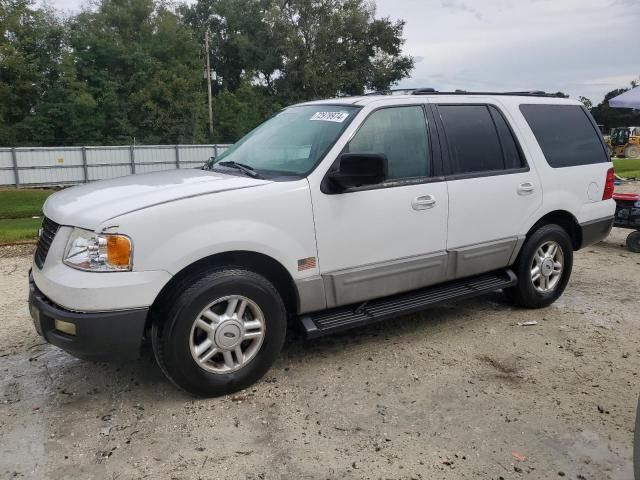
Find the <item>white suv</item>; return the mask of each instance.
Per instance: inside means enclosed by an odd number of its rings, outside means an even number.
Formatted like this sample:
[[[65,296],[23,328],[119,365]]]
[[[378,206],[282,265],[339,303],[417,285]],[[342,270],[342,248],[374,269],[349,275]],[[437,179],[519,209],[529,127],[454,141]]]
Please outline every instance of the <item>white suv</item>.
[[[299,324],[310,338],[419,310],[438,302],[451,301],[501,289],[514,304],[529,308],[546,307],[563,293],[571,272],[574,251],[608,236],[614,213],[612,165],[596,123],[579,102],[537,92],[512,94],[441,92],[421,88],[404,95],[376,95],[311,102],[284,109],[201,169],[169,171],[120,178],[67,189],[50,197],[44,208],[45,219],[34,260],[31,279],[30,307],[37,331],[49,342],[79,357],[124,359],[137,353],[143,340],[150,337],[159,366],[176,385],[197,395],[220,395],[246,387],[265,374],[283,346],[288,323]]]

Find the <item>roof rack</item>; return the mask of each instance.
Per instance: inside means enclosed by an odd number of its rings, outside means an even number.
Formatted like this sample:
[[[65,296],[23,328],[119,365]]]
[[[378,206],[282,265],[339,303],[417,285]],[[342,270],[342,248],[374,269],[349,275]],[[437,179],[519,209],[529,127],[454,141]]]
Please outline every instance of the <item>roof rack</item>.
[[[497,92],[484,92],[460,90],[450,91],[439,91],[433,88],[404,88],[400,89],[394,89],[371,92],[365,95],[393,95],[397,94],[414,95],[490,95],[513,96],[551,97],[552,98],[567,98],[561,92],[551,93],[537,90],[525,91]]]
[[[366,96],[387,95],[391,95],[404,94],[409,95],[416,91],[416,88],[399,88],[395,89],[379,90],[363,94]]]

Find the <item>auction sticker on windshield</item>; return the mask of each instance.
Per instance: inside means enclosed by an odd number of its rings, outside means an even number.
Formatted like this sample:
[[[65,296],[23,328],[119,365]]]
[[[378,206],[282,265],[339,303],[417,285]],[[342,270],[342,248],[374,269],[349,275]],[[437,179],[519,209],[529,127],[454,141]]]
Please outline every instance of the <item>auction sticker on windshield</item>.
[[[348,112],[341,111],[337,112],[316,112],[309,120],[316,121],[327,121],[331,122],[342,123],[349,116]]]

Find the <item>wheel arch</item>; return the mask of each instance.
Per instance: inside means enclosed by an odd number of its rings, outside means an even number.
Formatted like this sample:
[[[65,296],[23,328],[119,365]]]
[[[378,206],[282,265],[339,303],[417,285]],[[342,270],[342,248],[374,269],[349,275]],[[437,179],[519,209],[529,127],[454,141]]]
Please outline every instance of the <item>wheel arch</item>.
[[[151,307],[151,313],[147,320],[147,328],[151,326],[155,317],[154,312],[161,308],[162,302],[175,294],[176,288],[189,276],[199,272],[206,272],[212,268],[227,265],[245,268],[263,276],[273,283],[275,287],[281,295],[288,313],[293,315],[298,311],[299,303],[298,292],[293,279],[288,271],[281,263],[269,256],[261,253],[240,250],[217,253],[198,260],[186,266],[175,275],[171,279],[160,291]]]
[[[527,239],[539,228],[545,225],[552,224],[556,224],[562,227],[567,233],[571,239],[574,251],[580,249],[582,244],[582,228],[573,214],[565,210],[556,210],[546,214],[537,221],[529,230],[526,235]]]

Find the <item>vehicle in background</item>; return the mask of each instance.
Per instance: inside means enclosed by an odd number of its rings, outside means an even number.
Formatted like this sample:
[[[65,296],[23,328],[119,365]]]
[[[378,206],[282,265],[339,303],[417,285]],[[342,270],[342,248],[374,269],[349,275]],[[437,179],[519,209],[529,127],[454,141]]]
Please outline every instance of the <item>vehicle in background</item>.
[[[615,227],[634,230],[627,236],[626,243],[628,249],[633,252],[640,253],[640,194],[624,193],[614,193],[613,198],[616,202],[616,208],[614,224]]]
[[[610,156],[614,156],[628,158],[640,158],[640,127],[619,127],[617,128],[613,128],[609,136],[605,136],[605,140],[609,149]]]

